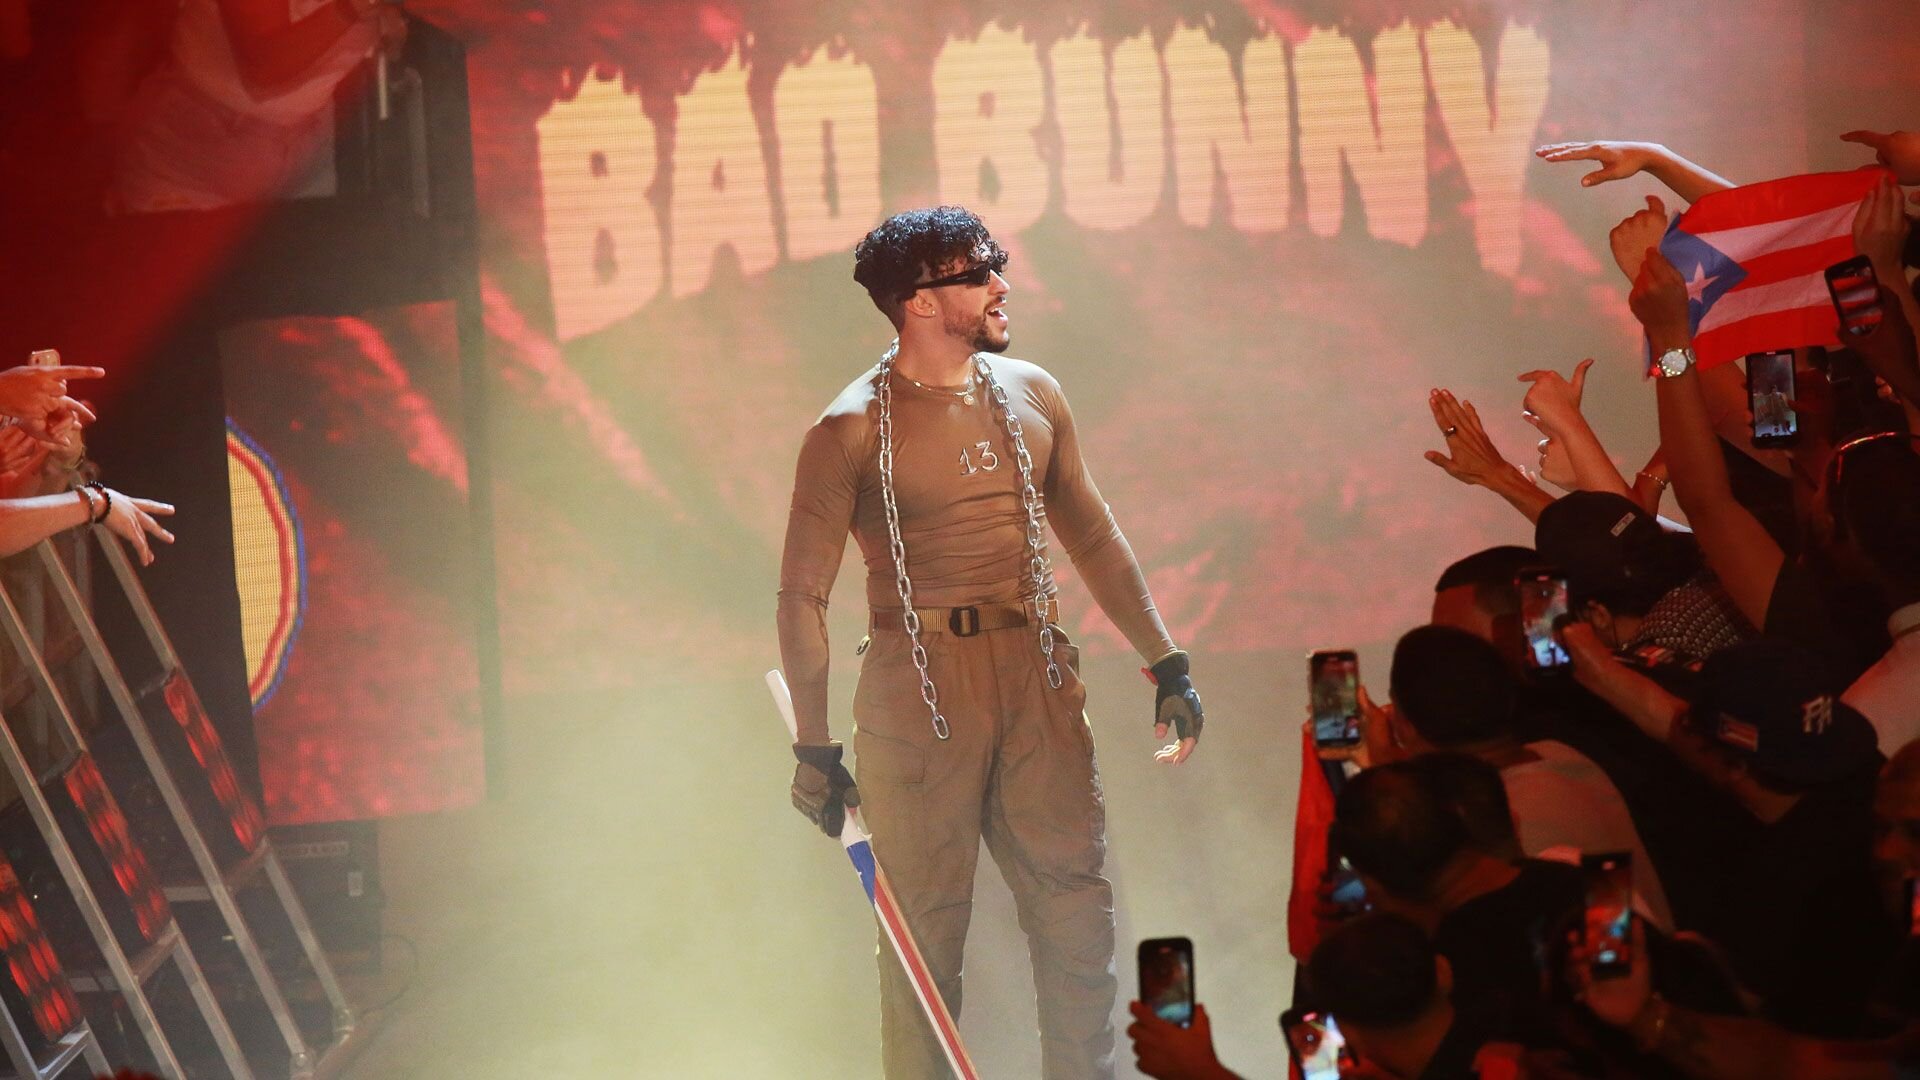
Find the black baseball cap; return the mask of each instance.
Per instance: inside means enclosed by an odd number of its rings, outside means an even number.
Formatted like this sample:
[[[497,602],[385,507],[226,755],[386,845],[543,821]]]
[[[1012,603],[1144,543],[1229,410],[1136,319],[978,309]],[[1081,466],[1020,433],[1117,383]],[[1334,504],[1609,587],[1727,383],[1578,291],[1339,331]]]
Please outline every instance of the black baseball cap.
[[[1650,591],[1655,598],[1675,585],[1666,552],[1667,536],[1657,521],[1632,500],[1613,492],[1577,491],[1561,497],[1543,509],[1536,524],[1535,545],[1542,561],[1560,570],[1567,578],[1571,592],[1581,599]]]
[[[1700,695],[1694,703],[1693,726],[1700,733],[1747,762],[1753,773],[1795,787],[1810,787],[1852,776],[1878,765],[1877,733],[1867,719],[1832,693],[1821,660],[1805,648],[1777,638],[1761,638],[1716,651],[1702,666]]]

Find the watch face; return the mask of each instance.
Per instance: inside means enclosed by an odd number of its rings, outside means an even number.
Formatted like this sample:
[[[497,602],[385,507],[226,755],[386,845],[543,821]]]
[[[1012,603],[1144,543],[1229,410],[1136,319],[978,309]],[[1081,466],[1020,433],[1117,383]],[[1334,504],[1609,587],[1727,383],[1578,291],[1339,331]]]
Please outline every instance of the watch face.
[[[1662,354],[1658,362],[1661,375],[1665,377],[1674,377],[1685,373],[1691,365],[1691,356],[1683,350],[1671,350]]]

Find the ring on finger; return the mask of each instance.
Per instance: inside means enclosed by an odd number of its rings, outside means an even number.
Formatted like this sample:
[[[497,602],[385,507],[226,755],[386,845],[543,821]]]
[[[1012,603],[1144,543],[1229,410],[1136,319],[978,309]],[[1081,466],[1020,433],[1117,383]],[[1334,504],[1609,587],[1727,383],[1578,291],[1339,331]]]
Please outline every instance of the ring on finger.
[[[1454,425],[1450,425],[1445,428],[1443,433],[1445,437],[1450,438],[1455,436],[1458,432],[1458,427]]]

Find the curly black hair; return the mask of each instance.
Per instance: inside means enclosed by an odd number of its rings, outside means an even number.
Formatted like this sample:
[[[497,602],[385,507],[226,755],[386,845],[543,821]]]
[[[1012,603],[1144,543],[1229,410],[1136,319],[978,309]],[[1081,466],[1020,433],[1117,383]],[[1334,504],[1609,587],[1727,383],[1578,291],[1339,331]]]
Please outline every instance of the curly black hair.
[[[854,278],[868,293],[876,306],[893,320],[902,301],[923,274],[936,274],[942,266],[980,251],[990,263],[1002,255],[982,221],[971,211],[959,206],[937,206],[906,211],[890,217],[865,236],[855,248]]]

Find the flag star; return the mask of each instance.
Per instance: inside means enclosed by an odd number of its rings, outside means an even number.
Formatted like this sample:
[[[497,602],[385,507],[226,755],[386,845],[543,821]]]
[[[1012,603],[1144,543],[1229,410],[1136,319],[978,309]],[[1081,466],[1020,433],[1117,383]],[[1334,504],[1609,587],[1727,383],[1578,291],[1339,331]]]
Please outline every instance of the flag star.
[[[1694,276],[1687,284],[1687,289],[1690,302],[1702,302],[1704,292],[1718,279],[1719,275],[1709,276],[1705,274],[1704,263],[1697,263],[1694,270]]]

